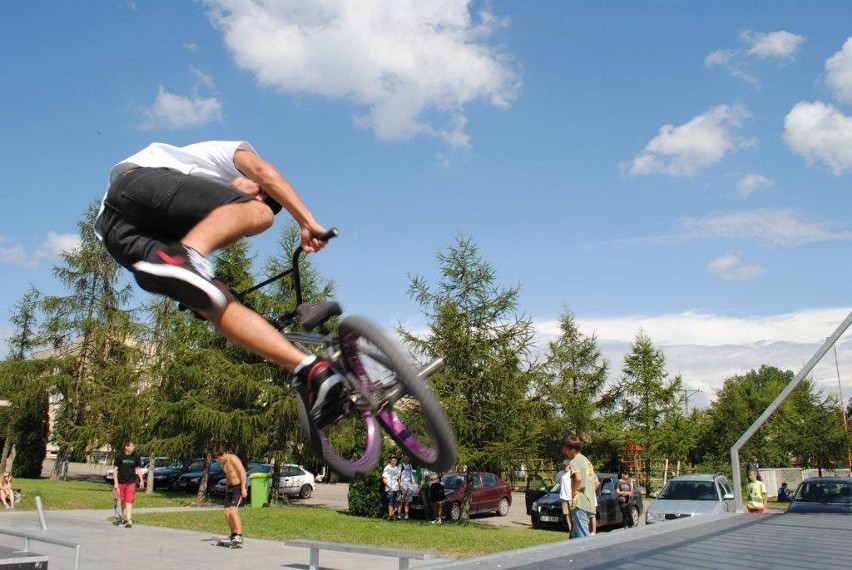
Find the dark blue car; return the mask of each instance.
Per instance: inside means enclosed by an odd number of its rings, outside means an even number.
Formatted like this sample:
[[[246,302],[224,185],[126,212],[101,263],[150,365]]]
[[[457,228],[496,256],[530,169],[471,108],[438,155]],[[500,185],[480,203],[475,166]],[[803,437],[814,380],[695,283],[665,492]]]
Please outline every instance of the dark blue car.
[[[852,477],[815,477],[805,479],[798,487],[792,501],[786,509],[785,513],[825,513],[852,514]]]
[[[176,486],[177,490],[188,492],[197,492],[204,469],[204,461],[200,460],[195,462],[190,466],[188,471],[179,477]],[[213,461],[210,465],[208,474],[207,489],[212,489],[219,480],[224,478],[225,474],[222,465],[217,461]]]

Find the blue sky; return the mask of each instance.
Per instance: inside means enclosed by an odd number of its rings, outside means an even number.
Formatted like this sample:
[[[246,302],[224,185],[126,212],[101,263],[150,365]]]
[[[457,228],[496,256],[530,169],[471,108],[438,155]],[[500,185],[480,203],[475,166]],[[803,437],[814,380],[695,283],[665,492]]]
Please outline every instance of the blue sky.
[[[337,281],[340,300],[347,312],[366,314],[386,326],[422,327],[423,317],[407,295],[408,273],[436,279],[436,252],[446,249],[460,232],[470,236],[505,286],[521,284],[520,311],[535,320],[544,346],[563,307],[571,309],[587,333],[596,333],[617,377],[625,350],[641,327],[667,353],[669,372],[679,374],[705,404],[724,378],[765,363],[798,370],[852,309],[849,294],[852,184],[852,14],[846,2],[569,2],[329,0],[117,2],[32,2],[9,7],[0,23],[0,123],[0,158],[5,181],[0,233],[0,338],[9,336],[8,313],[32,283],[46,294],[63,293],[50,272],[62,248],[74,247],[77,221],[86,205],[102,195],[111,166],[155,140],[180,145],[210,139],[245,139],[286,174],[322,224],[339,227],[343,236],[314,259],[323,272]],[[847,332],[836,350],[846,398],[852,397],[852,345]],[[814,374],[825,391],[838,391],[833,352]],[[273,252],[276,231],[252,240],[259,259]]]

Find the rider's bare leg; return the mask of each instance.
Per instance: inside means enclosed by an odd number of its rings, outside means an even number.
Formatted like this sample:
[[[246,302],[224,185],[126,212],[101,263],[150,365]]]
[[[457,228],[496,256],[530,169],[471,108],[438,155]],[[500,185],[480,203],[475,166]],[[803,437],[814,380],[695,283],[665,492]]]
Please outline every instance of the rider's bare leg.
[[[253,201],[227,204],[214,209],[202,220],[198,223],[181,239],[181,243],[194,249],[205,256],[213,251],[226,247],[241,238],[259,234],[272,226],[274,219],[271,209],[262,202]]]
[[[227,338],[238,345],[282,366],[293,372],[296,368],[307,356],[298,349],[260,315],[232,299],[220,313],[205,312],[201,314]]]

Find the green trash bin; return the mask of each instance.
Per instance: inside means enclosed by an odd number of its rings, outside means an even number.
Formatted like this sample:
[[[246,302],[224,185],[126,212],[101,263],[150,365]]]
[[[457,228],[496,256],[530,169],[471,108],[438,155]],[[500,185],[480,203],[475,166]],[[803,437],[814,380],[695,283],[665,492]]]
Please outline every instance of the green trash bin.
[[[262,473],[261,472],[249,474],[250,483],[250,500],[252,508],[260,508],[268,505],[269,487],[271,476],[270,474]]]

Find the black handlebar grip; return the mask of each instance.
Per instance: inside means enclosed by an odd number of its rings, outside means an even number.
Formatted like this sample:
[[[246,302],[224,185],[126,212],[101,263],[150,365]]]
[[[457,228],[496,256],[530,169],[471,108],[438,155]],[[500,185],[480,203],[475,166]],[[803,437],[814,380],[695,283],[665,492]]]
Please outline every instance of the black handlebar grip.
[[[326,242],[330,240],[339,236],[339,230],[335,227],[333,227],[324,233],[315,237],[321,241]]]

